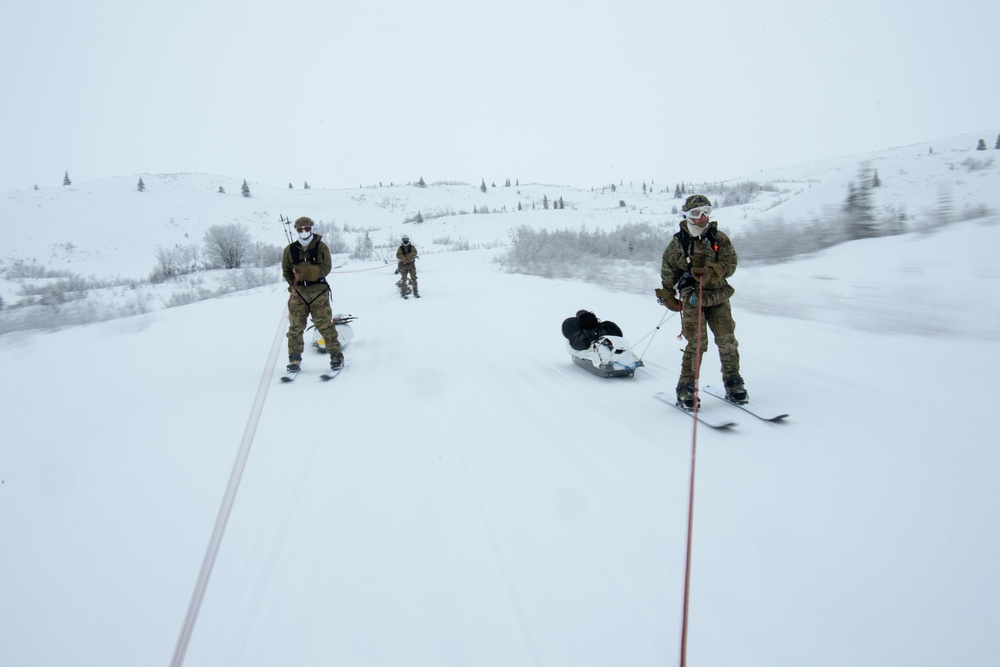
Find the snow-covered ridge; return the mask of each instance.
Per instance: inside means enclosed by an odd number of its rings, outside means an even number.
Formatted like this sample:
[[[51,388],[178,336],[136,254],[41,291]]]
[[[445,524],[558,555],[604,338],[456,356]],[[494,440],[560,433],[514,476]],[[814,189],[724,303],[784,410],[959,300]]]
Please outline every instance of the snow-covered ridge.
[[[383,184],[336,190],[271,185],[248,181],[251,197],[240,196],[242,179],[199,173],[130,175],[0,194],[0,217],[13,223],[0,252],[0,297],[8,309],[27,303],[54,306],[56,313],[8,312],[4,330],[82,322],[138,314],[280,280],[275,266],[243,271],[203,271],[150,285],[160,252],[189,247],[200,250],[207,228],[238,223],[259,243],[278,249],[286,242],[282,219],[306,215],[342,235],[349,248],[366,233],[378,251],[366,259],[338,256],[342,270],[356,270],[390,256],[401,233],[410,232],[424,256],[457,249],[490,248],[501,254],[513,230],[523,225],[532,229],[611,230],[622,225],[648,223],[662,228],[665,241],[677,219],[678,187],[707,189],[718,203],[716,215],[722,229],[742,241],[743,273],[756,272],[753,280],[740,279],[743,307],[798,316],[865,322],[897,330],[920,318],[919,331],[994,336],[997,329],[989,306],[985,318],[972,315],[981,299],[979,290],[944,291],[943,272],[910,258],[901,236],[862,245],[858,253],[835,248],[826,253],[835,280],[806,281],[811,289],[789,289],[781,268],[759,272],[750,260],[777,245],[786,250],[812,246],[796,234],[820,224],[839,226],[848,188],[876,175],[880,185],[870,189],[874,216],[923,235],[941,227],[943,222],[970,222],[950,229],[947,236],[971,240],[965,256],[975,261],[979,285],[991,285],[993,277],[987,255],[1000,201],[1000,150],[975,150],[980,137],[972,134],[869,153],[826,159],[720,183],[693,184],[634,181],[586,188],[485,179],[482,183],[430,182],[427,187]],[[650,284],[643,267],[604,262],[588,274],[598,283],[640,293]],[[924,319],[918,303],[900,294],[871,290],[886,271],[901,272],[909,291],[936,296],[941,317]],[[749,184],[759,190],[746,200],[728,195]],[[44,293],[51,285],[77,288],[65,295]],[[848,317],[830,313],[831,306],[852,308]],[[873,261],[857,262],[850,259],[872,251]],[[548,273],[568,275],[563,266]]]

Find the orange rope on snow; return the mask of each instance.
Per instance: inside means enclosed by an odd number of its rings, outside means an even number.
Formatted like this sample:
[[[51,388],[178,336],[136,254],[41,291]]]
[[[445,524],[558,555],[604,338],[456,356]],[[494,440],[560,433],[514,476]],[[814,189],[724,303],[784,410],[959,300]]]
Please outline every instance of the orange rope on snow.
[[[392,265],[387,263],[384,265],[366,268],[349,270],[333,270],[330,272],[331,274],[352,273],[362,272],[376,270],[384,268]]]

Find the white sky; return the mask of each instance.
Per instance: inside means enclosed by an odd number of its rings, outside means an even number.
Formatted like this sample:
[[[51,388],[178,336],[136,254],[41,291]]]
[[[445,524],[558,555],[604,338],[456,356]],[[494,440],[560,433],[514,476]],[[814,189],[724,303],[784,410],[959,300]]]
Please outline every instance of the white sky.
[[[990,145],[999,129],[1000,92],[989,69],[1000,61],[1000,46],[989,32],[1000,23],[999,5],[981,0],[958,0],[933,8],[906,2],[709,2],[516,0],[488,3],[429,0],[420,3],[336,2],[213,0],[168,3],[36,1],[0,3],[0,190],[61,183],[64,169],[76,181],[133,173],[207,172],[269,183],[340,187],[425,179],[500,182],[506,178],[584,186],[639,179],[665,183],[748,176],[761,169],[982,131]]]

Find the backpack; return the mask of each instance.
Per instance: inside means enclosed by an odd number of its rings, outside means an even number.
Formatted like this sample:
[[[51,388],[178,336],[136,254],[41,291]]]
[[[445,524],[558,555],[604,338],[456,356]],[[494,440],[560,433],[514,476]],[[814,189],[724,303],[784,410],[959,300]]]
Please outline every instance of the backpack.
[[[319,247],[319,243],[315,242],[310,245],[306,252],[306,258],[309,263],[314,265],[319,263],[318,255]],[[293,265],[298,264],[302,262],[302,247],[298,242],[294,242],[289,246]]]
[[[685,257],[690,260],[690,249],[693,238],[686,230],[679,230],[674,236],[680,243],[684,252]],[[710,243],[713,251],[717,253],[719,248],[717,236],[717,227],[710,227],[705,234]]]

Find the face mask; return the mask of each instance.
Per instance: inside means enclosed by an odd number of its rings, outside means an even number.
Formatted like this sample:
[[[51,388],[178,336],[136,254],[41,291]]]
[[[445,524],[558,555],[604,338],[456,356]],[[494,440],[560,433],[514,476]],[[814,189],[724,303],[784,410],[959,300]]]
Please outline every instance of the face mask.
[[[700,226],[696,224],[692,221],[690,219],[686,221],[687,227],[689,234],[695,237],[700,237],[705,231],[708,227],[708,221],[705,217],[706,224],[704,226]]]
[[[300,244],[306,245],[310,242],[313,236],[312,230],[310,229],[308,230],[304,230],[297,232],[298,237]]]

